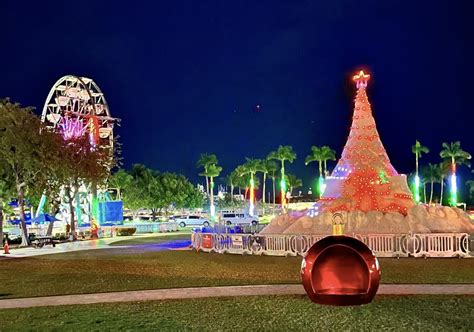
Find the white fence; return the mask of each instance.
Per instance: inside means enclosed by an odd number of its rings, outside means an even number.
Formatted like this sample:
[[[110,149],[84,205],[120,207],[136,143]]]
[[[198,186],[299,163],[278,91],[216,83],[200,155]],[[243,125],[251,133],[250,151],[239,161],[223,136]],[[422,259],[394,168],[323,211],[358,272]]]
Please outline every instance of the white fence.
[[[206,233],[195,232],[192,236],[192,245],[194,249],[206,252],[228,253],[235,254],[246,254],[280,256],[303,256],[313,244],[328,235],[269,235]],[[353,234],[352,236],[366,244],[374,253],[378,257],[406,257],[410,256],[419,257],[469,257],[469,235],[464,233],[452,233],[448,234]]]
[[[469,235],[464,233],[436,233],[432,234],[415,234],[411,237],[412,245],[412,255],[416,257],[464,257],[469,255]]]

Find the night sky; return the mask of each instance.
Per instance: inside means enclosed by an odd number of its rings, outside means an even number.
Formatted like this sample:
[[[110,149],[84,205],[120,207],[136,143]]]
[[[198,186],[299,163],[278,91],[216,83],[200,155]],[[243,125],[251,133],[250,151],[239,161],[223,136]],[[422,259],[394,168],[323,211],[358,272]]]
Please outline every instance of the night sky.
[[[442,142],[460,140],[464,149],[474,154],[471,126],[474,116],[473,100],[474,70],[474,27],[472,1],[355,1],[60,1],[1,0],[0,5],[1,66],[0,94],[26,105],[35,106],[39,114],[49,90],[56,80],[67,74],[91,77],[104,92],[113,116],[122,119],[122,126],[116,131],[121,137],[125,167],[139,162],[160,170],[183,173],[194,181],[200,180],[195,164],[200,152],[215,153],[226,174],[248,157],[261,158],[281,144],[293,146],[299,157],[287,170],[303,178],[306,187],[317,171],[317,164],[305,168],[304,159],[312,145],[328,145],[335,149],[339,157],[348,134],[355,87],[349,78],[361,67],[373,74],[367,90],[380,135],[393,165],[401,173],[411,172],[415,166],[411,146],[417,138],[432,150],[421,162],[438,162]]]

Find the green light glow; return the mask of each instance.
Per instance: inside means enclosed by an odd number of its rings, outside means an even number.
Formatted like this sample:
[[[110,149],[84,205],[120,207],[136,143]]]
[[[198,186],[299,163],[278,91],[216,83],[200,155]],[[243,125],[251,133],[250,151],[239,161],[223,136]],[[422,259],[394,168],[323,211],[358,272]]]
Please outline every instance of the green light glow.
[[[326,184],[323,177],[321,175],[318,180],[318,194],[319,192],[320,196],[322,196],[326,188]]]
[[[379,176],[381,180],[381,184],[384,184],[389,182],[387,177],[384,171],[382,169],[379,173]]]
[[[419,203],[421,199],[420,194],[420,179],[418,175],[416,175],[414,179],[414,195],[416,203]]]
[[[451,187],[450,198],[450,202],[452,206],[457,206],[457,190],[456,175],[454,172],[451,176]]]

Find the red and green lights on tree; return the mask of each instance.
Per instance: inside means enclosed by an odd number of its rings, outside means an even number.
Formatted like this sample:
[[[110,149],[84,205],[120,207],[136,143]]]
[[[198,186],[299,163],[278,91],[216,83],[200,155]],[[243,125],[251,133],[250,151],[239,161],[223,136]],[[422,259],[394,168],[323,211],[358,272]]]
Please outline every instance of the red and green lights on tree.
[[[281,205],[283,209],[286,209],[287,205],[286,194],[287,188],[286,181],[284,175],[284,171],[282,167],[282,178],[280,182],[281,192],[280,191],[281,199]]]
[[[250,199],[249,214],[252,216],[256,215],[255,214],[255,183],[253,175],[253,173],[250,173]]]
[[[457,192],[456,173],[456,164],[454,163],[452,163],[451,167],[450,186],[450,205],[455,206],[457,206]]]

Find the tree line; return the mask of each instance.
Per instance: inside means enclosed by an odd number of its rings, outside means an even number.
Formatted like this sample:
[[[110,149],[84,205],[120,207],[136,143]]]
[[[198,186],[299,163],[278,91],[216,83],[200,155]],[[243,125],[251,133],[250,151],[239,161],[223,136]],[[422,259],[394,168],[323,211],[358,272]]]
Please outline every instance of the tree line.
[[[193,208],[202,208],[204,199],[203,193],[185,177],[183,175],[167,172],[162,173],[140,164],[135,164],[129,171],[121,169],[114,173],[109,182],[109,189],[116,189],[117,193],[116,198],[123,201],[124,206],[130,209],[134,219],[138,219],[138,212],[143,209],[147,209],[151,211],[153,220],[162,213],[167,214],[170,209]]]
[[[444,198],[444,189],[446,180],[451,176],[450,195],[448,201],[451,206],[456,206],[458,202],[456,180],[457,166],[465,166],[470,167],[471,154],[463,150],[459,141],[447,143],[442,143],[442,148],[439,153],[441,160],[438,164],[429,163],[425,166],[419,167],[419,160],[423,155],[430,152],[429,148],[416,141],[412,148],[412,153],[415,154],[415,173],[410,176],[414,179],[411,181],[414,195],[417,202],[422,201],[421,196],[420,187],[423,188],[423,202],[431,204],[434,200],[434,183],[440,183],[439,197],[436,201],[443,205]],[[471,197],[474,192],[474,181],[465,181],[469,188],[469,193]],[[427,185],[429,185],[429,199],[427,192]]]
[[[237,166],[224,177],[224,181],[230,188],[230,198],[232,202],[236,188],[240,196],[244,190],[244,197],[247,198],[247,193],[257,189],[262,185],[262,203],[271,203],[266,201],[266,186],[268,178],[272,180],[272,192],[273,204],[276,204],[276,193],[277,179],[279,179],[280,194],[284,201],[287,190],[293,195],[293,190],[302,186],[302,181],[292,174],[285,173],[285,162],[293,163],[297,156],[292,147],[288,146],[280,146],[262,159],[246,158],[246,162]],[[418,141],[412,147],[412,152],[415,156],[415,172],[409,175],[409,183],[416,201],[420,202],[422,196],[424,203],[434,203],[434,183],[440,183],[440,189],[438,202],[443,202],[447,178],[456,174],[456,166],[470,166],[471,155],[462,149],[459,141],[447,143],[442,143],[442,148],[439,154],[441,160],[439,164],[430,164],[419,167],[419,160],[423,154],[429,153],[429,149]],[[309,153],[305,159],[305,166],[317,161],[318,166],[318,178],[317,193],[319,197],[324,193],[326,178],[330,173],[327,162],[336,160],[336,152],[328,146],[312,146]],[[218,166],[218,160],[215,154],[204,153],[200,155],[196,165],[204,171],[198,175],[206,177],[206,192],[210,199],[212,205],[214,193],[212,189],[215,178],[219,177],[222,171],[222,167]],[[448,202],[451,206],[457,204],[457,194],[451,192]],[[474,180],[465,182],[469,188],[470,196],[474,195]],[[261,173],[261,178],[256,177]],[[423,192],[418,192],[421,187]],[[418,180],[419,186],[415,185]]]
[[[293,195],[293,190],[302,186],[302,180],[284,170],[287,162],[292,163],[298,157],[292,147],[288,145],[284,146],[280,145],[276,150],[269,152],[265,158],[258,159],[250,158],[246,158],[246,162],[237,166],[224,177],[225,182],[230,188],[230,195],[232,202],[236,188],[240,196],[244,189],[244,197],[247,197],[247,193],[262,186],[262,203],[272,203],[267,201],[266,194],[267,180],[271,179],[273,204],[276,204],[276,197],[277,179],[280,179],[280,196],[285,200],[287,190]],[[196,165],[204,171],[198,175],[205,177],[206,183],[206,192],[209,196],[212,203],[213,201],[214,192],[211,188],[215,178],[220,176],[223,167],[218,166],[218,161],[215,154],[204,153],[200,155]],[[305,164],[308,165],[313,162],[318,162],[319,175],[319,183],[324,183],[326,177],[330,174],[326,162],[336,160],[335,151],[328,146],[312,146],[309,154],[305,159]],[[321,195],[323,191],[323,186],[318,186],[318,194]],[[261,179],[256,175],[261,174]]]

